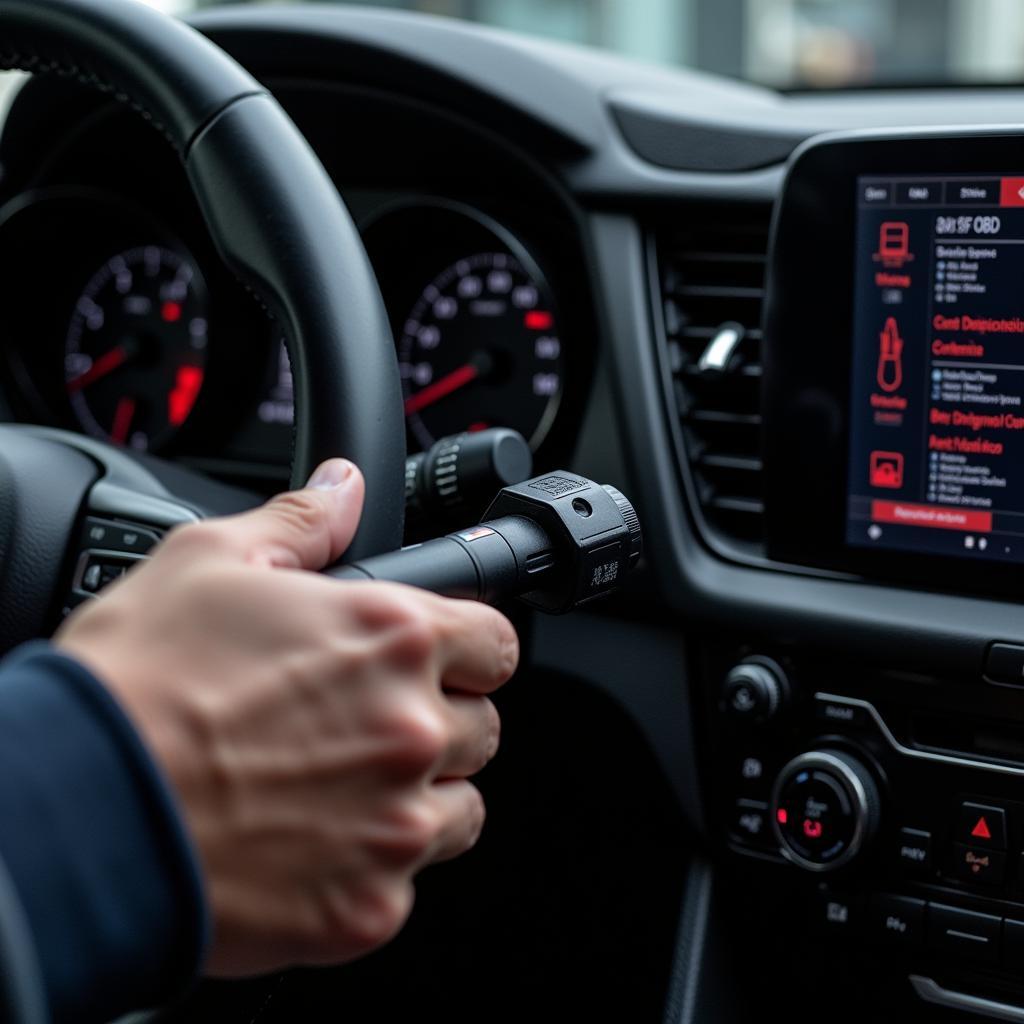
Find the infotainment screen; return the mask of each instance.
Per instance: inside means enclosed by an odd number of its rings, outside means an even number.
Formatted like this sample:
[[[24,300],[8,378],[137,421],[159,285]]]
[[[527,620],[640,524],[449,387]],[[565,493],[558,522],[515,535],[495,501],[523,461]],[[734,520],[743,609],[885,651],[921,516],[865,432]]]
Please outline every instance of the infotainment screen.
[[[857,179],[846,539],[849,545],[1024,563],[1024,173],[997,173],[965,176],[864,176]]]

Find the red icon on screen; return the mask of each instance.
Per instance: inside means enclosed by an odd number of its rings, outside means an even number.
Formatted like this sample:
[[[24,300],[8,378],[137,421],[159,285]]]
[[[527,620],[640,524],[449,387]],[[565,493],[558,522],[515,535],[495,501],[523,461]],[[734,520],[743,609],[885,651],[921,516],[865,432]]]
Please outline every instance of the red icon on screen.
[[[914,257],[909,250],[909,226],[906,222],[886,221],[881,224],[879,235],[879,247],[873,258],[887,268],[894,269],[902,268],[905,263],[912,261]]]
[[[877,371],[877,382],[882,391],[891,392],[896,391],[902,383],[902,352],[904,342],[900,335],[897,320],[893,317],[888,317],[880,334],[880,344]]]
[[[805,819],[802,824],[804,834],[807,838],[816,839],[820,838],[822,834],[822,822],[809,819]]]
[[[870,456],[870,484],[874,487],[893,489],[900,489],[903,485],[904,458],[901,453],[882,451],[873,451]]]

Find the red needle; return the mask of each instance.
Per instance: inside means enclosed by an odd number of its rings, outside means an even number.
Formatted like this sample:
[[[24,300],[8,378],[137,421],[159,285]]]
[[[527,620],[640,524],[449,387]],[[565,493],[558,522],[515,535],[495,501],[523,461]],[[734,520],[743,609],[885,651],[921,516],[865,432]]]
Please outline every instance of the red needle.
[[[404,405],[405,415],[409,417],[475,380],[481,375],[481,367],[475,362],[469,362],[442,377],[406,399]]]
[[[129,353],[127,347],[123,345],[119,345],[95,360],[90,369],[78,376],[66,382],[68,392],[76,392],[88,386],[112,372],[122,365],[127,360]]]
[[[116,408],[110,436],[112,441],[123,446],[127,441],[128,435],[137,404],[133,398],[126,396],[120,399]]]

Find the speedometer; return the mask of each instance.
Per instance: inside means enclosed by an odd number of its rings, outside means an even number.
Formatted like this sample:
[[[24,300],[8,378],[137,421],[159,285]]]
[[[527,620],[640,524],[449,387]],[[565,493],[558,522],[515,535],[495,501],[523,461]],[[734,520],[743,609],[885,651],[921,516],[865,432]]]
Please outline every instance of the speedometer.
[[[106,261],[87,283],[77,301],[69,324],[65,348],[65,388],[72,409],[83,428],[93,436],[142,450],[160,447],[188,420],[204,380],[207,343],[206,290],[193,264],[176,252],[153,244],[129,250]]]
[[[562,391],[562,349],[552,304],[544,282],[508,252],[480,252],[455,261],[426,286],[405,320],[399,342],[399,357],[408,426],[416,439],[425,449],[442,436],[499,425],[518,430],[536,449],[552,424]]]

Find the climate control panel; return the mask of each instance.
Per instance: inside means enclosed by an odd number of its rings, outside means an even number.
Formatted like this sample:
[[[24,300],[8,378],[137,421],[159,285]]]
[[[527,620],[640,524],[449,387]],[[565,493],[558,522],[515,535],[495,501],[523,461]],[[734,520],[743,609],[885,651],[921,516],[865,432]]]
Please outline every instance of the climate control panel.
[[[895,673],[849,661],[805,660],[782,650],[735,649],[704,660],[709,717],[707,758],[714,765],[707,799],[717,837],[742,862],[739,878],[749,879],[756,860],[760,891],[784,893],[785,913],[821,939],[856,943],[864,956],[875,955],[903,980],[916,976],[926,992],[955,972],[959,989],[981,990],[995,982],[1012,987],[1024,1021],[1024,738],[1024,692],[995,689],[982,675],[968,687],[940,678]]]

